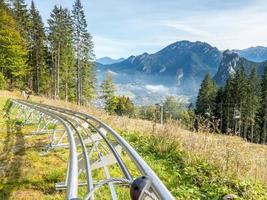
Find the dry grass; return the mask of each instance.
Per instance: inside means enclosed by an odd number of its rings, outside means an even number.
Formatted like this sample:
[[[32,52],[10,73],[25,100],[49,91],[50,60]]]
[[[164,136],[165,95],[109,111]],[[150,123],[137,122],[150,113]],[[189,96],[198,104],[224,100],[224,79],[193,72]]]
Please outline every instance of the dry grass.
[[[58,106],[59,106],[88,113],[102,120],[118,131],[124,131],[137,132],[140,134],[146,134],[168,138],[176,142],[184,150],[199,156],[208,162],[219,166],[222,171],[230,174],[234,174],[243,180],[251,179],[255,179],[260,181],[267,185],[267,172],[266,168],[267,162],[267,147],[262,145],[248,143],[240,138],[233,136],[217,135],[201,133],[196,133],[185,130],[176,122],[167,122],[164,126],[148,121],[137,119],[130,119],[126,117],[111,116],[101,109],[97,109],[92,106],[86,107],[80,107],[73,104],[57,100],[50,100],[43,97],[31,96],[31,101]],[[1,91],[0,96],[4,95],[4,96],[12,98],[21,98],[19,92],[13,92]]]

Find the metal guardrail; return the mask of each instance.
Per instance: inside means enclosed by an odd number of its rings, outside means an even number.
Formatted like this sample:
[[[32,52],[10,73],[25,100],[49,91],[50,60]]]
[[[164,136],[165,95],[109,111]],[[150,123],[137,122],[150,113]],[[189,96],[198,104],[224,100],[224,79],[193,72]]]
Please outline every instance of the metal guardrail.
[[[79,199],[78,194],[78,188],[87,186],[87,190],[82,198],[93,200],[95,191],[107,184],[111,194],[111,199],[119,199],[114,186],[128,187],[130,192],[130,196],[132,200],[147,199],[158,199],[171,200],[175,198],[172,195],[154,172],[129,143],[108,125],[96,118],[87,114],[45,104],[39,104],[21,100],[9,100],[12,104],[12,110],[16,110],[16,119],[22,120],[24,125],[29,124],[37,124],[37,129],[32,135],[47,134],[49,139],[49,143],[46,148],[46,152],[59,148],[69,148],[69,161],[65,181],[56,185],[56,189],[67,189],[67,199]],[[129,163],[124,162],[127,155],[139,172],[140,176],[134,178],[129,167]],[[101,180],[93,180],[93,171],[102,169],[107,179]],[[108,166],[118,166],[121,172],[121,177],[112,177]],[[86,182],[82,182],[84,174],[86,178]]]

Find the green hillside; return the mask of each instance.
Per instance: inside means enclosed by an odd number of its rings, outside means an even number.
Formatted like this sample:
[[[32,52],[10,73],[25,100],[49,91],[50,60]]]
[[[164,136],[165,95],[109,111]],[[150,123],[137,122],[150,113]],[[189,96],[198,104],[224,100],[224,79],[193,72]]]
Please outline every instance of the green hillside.
[[[197,155],[194,151],[186,150],[181,143],[171,138],[170,135],[161,136],[156,133],[152,135],[143,131],[141,127],[133,131],[125,125],[116,130],[136,149],[163,181],[177,199],[220,199],[227,194],[235,194],[241,199],[267,199],[267,189],[263,181],[259,181],[253,180],[253,177],[240,177],[227,172],[216,165],[205,159],[205,155]],[[16,122],[5,118],[2,111],[1,116],[0,152],[0,171],[1,175],[0,182],[0,199],[64,199],[65,195],[65,191],[56,191],[54,187],[55,183],[63,180],[66,166],[67,156],[67,150],[55,150],[45,155],[41,155],[42,149],[47,141],[46,136],[26,136],[34,127],[26,126],[22,130],[14,129]],[[11,93],[1,93],[0,104],[2,109]],[[107,191],[101,191],[101,199],[109,199]],[[107,120],[111,120],[115,123],[118,121],[116,116],[108,116]],[[99,110],[98,117],[103,118],[102,114]],[[40,101],[40,98],[34,97],[34,101]],[[120,195],[123,196],[125,192],[122,191]],[[121,121],[128,120],[129,123],[131,119],[125,119]],[[147,122],[143,121],[144,127]],[[265,150],[264,146],[261,150]],[[49,100],[46,103],[53,101]],[[227,139],[228,136],[223,136]]]

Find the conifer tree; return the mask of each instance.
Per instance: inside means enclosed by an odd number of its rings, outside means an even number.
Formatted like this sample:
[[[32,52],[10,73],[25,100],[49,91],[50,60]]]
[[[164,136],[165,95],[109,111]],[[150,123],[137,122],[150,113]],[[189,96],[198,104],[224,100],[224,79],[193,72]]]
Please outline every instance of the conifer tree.
[[[247,104],[248,102],[249,111],[250,127],[250,136],[249,138],[251,142],[258,141],[258,135],[254,136],[255,122],[257,113],[259,112],[260,106],[261,96],[260,98],[261,90],[261,86],[256,67],[254,67],[251,73],[249,81],[249,96],[250,94]]]
[[[45,77],[49,75],[45,60],[45,48],[46,36],[45,34],[43,22],[38,10],[37,10],[33,1],[31,2],[30,17],[30,23],[29,27],[30,37],[29,58],[29,64],[31,68],[31,81],[30,85],[31,85],[34,92],[39,95],[41,91],[42,92],[43,92],[47,90],[47,83]]]
[[[24,0],[12,0],[12,10],[13,16],[16,22],[16,26],[22,38],[26,44],[27,46],[27,48],[29,48],[30,42],[30,28],[29,30],[30,22],[30,14],[28,8],[27,10],[27,5]]]
[[[73,22],[74,44],[75,48],[76,60],[76,92],[77,104],[81,104],[86,100],[83,98],[91,98],[90,94],[94,91],[94,84],[95,80],[94,75],[93,61],[94,57],[93,52],[93,44],[91,35],[87,32],[87,25],[82,5],[80,0],[76,0],[73,6],[72,14]]]
[[[196,114],[205,115],[208,113],[211,115],[212,114],[213,114],[215,108],[215,104],[216,92],[217,90],[215,82],[212,80],[209,74],[207,74],[204,79],[200,87],[199,92],[196,103]]]
[[[60,7],[55,6],[48,21],[49,26],[48,33],[48,37],[50,46],[50,50],[52,57],[53,68],[54,74],[53,78],[54,86],[54,98],[59,98],[59,97],[63,98],[67,101],[69,100],[73,100],[74,96],[73,91],[75,70],[74,68],[75,60],[74,56],[73,37],[72,20],[68,9],[64,9]]]
[[[234,87],[235,89],[235,93],[232,94],[233,97],[235,97],[236,105],[239,105],[239,108],[237,108],[238,112],[239,112],[240,116],[239,120],[238,125],[239,132],[243,138],[247,138],[247,134],[249,121],[249,108],[248,101],[250,97],[249,90],[249,81],[248,76],[244,67],[240,67],[242,68],[238,69],[235,75],[234,79],[236,87]]]
[[[225,133],[227,133],[234,128],[235,121],[234,123],[234,120],[233,122],[235,109],[237,109],[238,105],[236,105],[235,94],[236,80],[235,82],[234,75],[231,75],[226,82],[226,84],[224,87],[222,96],[224,97],[221,100],[221,105],[217,105],[221,107],[222,111],[223,118],[222,129]]]
[[[258,117],[258,124],[260,128],[260,143],[265,144],[266,144],[267,130],[267,65],[264,70],[264,74],[261,81],[261,105]]]
[[[109,72],[108,74],[107,72],[105,80],[102,82],[101,86],[102,92],[101,90],[102,94],[101,98],[104,100],[105,106],[105,110],[109,112],[110,113],[114,113],[116,109],[117,104],[117,100],[115,96],[115,86],[113,82],[112,76]]]
[[[62,89],[63,93],[61,96],[64,97],[65,101],[73,101],[75,100],[74,96],[75,82],[74,78],[75,76],[75,59],[73,43],[73,38],[72,19],[69,10],[60,8],[61,21],[62,27],[65,33],[64,32],[64,36],[61,37],[62,42],[61,49],[60,73]]]

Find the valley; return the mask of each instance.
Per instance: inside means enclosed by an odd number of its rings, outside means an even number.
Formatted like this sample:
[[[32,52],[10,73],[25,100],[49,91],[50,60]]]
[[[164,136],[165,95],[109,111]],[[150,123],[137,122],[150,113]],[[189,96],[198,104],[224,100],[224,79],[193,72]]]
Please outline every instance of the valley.
[[[128,58],[111,64],[101,63],[101,59],[96,61],[97,79],[99,84],[103,81],[106,73],[111,73],[116,84],[119,95],[125,95],[131,97],[137,104],[146,105],[150,103],[156,103],[164,101],[167,96],[176,96],[183,103],[195,102],[201,81],[208,72],[214,79],[218,85],[223,85],[229,76],[242,66],[245,66],[249,73],[255,65],[258,69],[258,74],[262,76],[264,68],[267,63],[267,48],[263,47],[254,47],[242,50],[221,51],[205,42],[178,41],[153,54],[149,54],[145,53],[138,56],[131,56]]]

